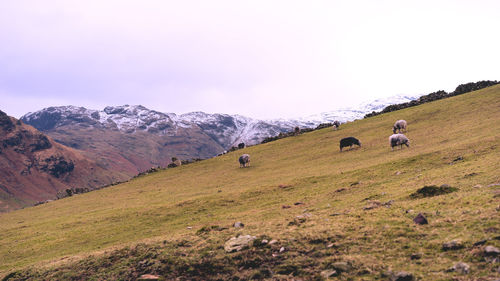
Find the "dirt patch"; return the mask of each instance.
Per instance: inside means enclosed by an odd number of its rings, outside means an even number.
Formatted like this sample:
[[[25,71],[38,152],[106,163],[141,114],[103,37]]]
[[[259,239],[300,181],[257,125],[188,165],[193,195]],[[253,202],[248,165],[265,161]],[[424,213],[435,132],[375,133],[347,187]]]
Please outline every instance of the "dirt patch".
[[[425,186],[419,189],[415,192],[410,195],[411,198],[418,198],[431,197],[449,193],[454,192],[458,190],[458,188],[453,187],[446,185],[437,186],[435,185],[431,185],[429,186]]]

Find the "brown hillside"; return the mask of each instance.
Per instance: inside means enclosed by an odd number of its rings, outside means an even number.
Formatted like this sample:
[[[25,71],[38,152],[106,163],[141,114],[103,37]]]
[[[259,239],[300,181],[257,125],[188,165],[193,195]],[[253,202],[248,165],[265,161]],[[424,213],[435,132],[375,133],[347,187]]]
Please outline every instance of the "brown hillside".
[[[84,156],[80,152],[57,143],[34,128],[14,118],[8,116],[0,110],[0,212],[8,211],[35,204],[36,202],[55,199],[58,192],[70,188],[80,188],[93,189],[120,180],[126,179],[125,175],[116,174],[113,178],[104,168],[98,166],[96,162]]]

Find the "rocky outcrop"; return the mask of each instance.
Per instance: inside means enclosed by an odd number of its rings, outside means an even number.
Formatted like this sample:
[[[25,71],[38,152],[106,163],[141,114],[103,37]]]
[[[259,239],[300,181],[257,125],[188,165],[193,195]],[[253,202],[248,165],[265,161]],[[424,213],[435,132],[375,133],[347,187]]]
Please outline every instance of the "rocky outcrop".
[[[442,90],[425,95],[424,95],[417,99],[412,101],[403,103],[390,105],[386,107],[381,111],[376,112],[374,111],[370,113],[366,114],[364,118],[372,117],[377,115],[402,109],[415,106],[429,102],[446,98],[478,90],[495,85],[500,83],[500,82],[496,81],[489,81],[485,81],[473,82],[459,85],[453,92],[449,93]]]
[[[76,191],[91,190],[111,183],[115,181],[127,179],[123,175],[115,177],[109,176],[108,172],[91,159],[72,149],[57,143],[36,129],[13,118],[0,111],[0,212],[16,209],[55,199],[60,191],[71,189]]]

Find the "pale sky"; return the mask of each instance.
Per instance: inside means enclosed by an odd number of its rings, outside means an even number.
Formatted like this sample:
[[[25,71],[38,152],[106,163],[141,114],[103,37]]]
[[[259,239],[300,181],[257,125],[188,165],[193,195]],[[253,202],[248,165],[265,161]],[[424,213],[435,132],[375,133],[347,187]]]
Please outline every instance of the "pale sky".
[[[263,119],[299,117],[355,105],[365,101],[402,94],[415,95],[441,90],[452,91],[459,84],[484,80],[500,80],[500,1],[438,1],[368,1],[289,1],[233,1],[204,1],[48,0],[42,1],[0,0],[0,110],[15,117],[50,106],[73,105],[102,110],[107,105],[139,104],[163,112],[184,113],[194,111],[236,114]]]

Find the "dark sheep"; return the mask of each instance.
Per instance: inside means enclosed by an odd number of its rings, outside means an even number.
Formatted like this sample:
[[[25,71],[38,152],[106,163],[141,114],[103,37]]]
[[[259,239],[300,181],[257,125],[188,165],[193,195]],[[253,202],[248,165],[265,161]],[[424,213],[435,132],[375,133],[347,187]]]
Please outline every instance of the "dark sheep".
[[[361,142],[357,139],[353,137],[348,137],[340,140],[340,150],[341,152],[343,148],[348,146],[352,148],[353,145],[355,144],[361,147]]]
[[[250,156],[248,154],[244,154],[239,157],[240,168],[245,167],[249,167],[250,165]]]
[[[403,129],[406,133],[407,127],[407,122],[404,120],[399,120],[397,121],[396,121],[393,127],[393,132],[395,135],[397,130],[399,134],[400,133],[401,133]]]
[[[238,144],[238,148],[241,149],[245,148],[245,143],[242,142]]]
[[[402,150],[402,145],[407,145],[405,146],[409,147],[410,142],[408,138],[403,134],[394,134],[389,137],[389,142],[392,150],[394,150],[394,147],[399,145]]]

